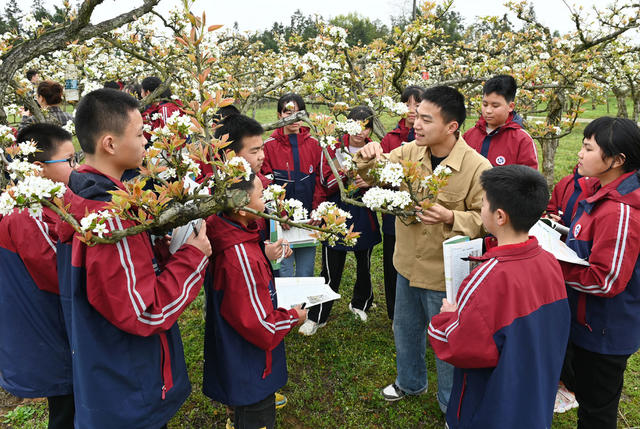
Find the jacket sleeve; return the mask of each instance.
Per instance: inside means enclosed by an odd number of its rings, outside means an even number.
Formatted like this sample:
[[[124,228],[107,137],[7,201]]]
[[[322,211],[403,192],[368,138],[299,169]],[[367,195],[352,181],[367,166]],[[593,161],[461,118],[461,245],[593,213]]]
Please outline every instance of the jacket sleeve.
[[[631,209],[628,205],[621,203],[616,203],[616,210],[609,213],[592,226],[597,232],[593,239],[589,261],[590,266],[575,265],[560,261],[565,281],[567,285],[578,291],[602,297],[612,297],[624,291],[634,271],[640,251],[640,222],[633,218],[638,213],[631,213]]]
[[[260,172],[265,176],[273,174],[273,169],[271,161],[271,156],[273,156],[271,152],[271,145],[269,140],[267,140],[264,145],[264,160]]]
[[[450,226],[445,225],[445,228],[451,228],[451,233],[466,235],[472,238],[481,236],[482,230],[482,221],[480,215],[482,204],[483,189],[480,183],[480,175],[485,170],[491,168],[490,163],[483,159],[483,163],[477,166],[471,181],[471,186],[465,200],[465,210],[453,210],[454,218],[454,223]]]
[[[157,274],[154,267],[152,250],[148,235],[144,233],[128,237],[114,244],[100,244],[86,248],[85,261],[87,276],[87,297],[91,305],[112,324],[122,330],[135,335],[148,336],[170,329],[184,310],[197,296],[203,282],[208,259],[200,250],[193,246],[185,244],[168,260],[163,271]],[[108,219],[110,230],[114,229],[114,222],[118,225],[117,229],[123,229],[120,219]]]
[[[325,198],[334,194],[338,192],[339,189],[337,181],[332,171],[329,163],[334,162],[333,160],[335,157],[335,149],[328,148],[327,150],[332,159],[327,159],[324,152],[321,152],[320,175],[322,185],[324,189]],[[339,170],[339,176],[341,180],[344,180],[346,176]]]
[[[537,149],[535,143],[529,134],[523,129],[518,129],[519,137],[519,143],[518,154],[516,164],[528,166],[538,171],[538,162]]]
[[[0,225],[1,246],[13,251],[19,256],[37,287],[41,290],[52,293],[59,294],[59,287],[57,275],[57,265],[55,239],[49,225],[40,218],[32,217],[25,210],[21,213],[14,213],[4,218]]]
[[[457,312],[447,312],[436,315],[432,318],[428,328],[429,340],[437,357],[459,368],[474,368],[495,367],[498,361],[499,353],[493,338],[494,332],[488,325],[484,316],[486,309],[478,307],[474,294],[478,294],[478,287],[470,288],[473,279],[470,275],[460,287],[460,297],[464,296],[466,291],[472,295],[465,301],[463,300]]]
[[[297,313],[294,309],[288,310],[281,308],[273,309],[268,286],[263,277],[254,272],[256,268],[240,250],[232,250],[234,257],[226,263],[215,268],[222,270],[220,278],[228,279],[227,286],[225,287],[220,309],[222,317],[246,340],[261,349],[267,351],[272,350],[283,340],[285,336],[297,323]]]

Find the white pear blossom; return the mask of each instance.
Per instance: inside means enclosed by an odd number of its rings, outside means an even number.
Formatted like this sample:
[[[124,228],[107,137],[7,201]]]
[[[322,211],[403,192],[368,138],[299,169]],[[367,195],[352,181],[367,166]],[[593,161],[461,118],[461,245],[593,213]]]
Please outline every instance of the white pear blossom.
[[[339,142],[335,137],[331,136],[323,136],[325,137],[320,137],[319,142],[321,147],[324,148],[332,148],[336,147],[339,143]]]
[[[20,152],[23,156],[27,156],[31,154],[36,153],[37,149],[37,143],[32,140],[28,141],[25,141],[18,144],[19,150],[20,148]]]
[[[303,206],[302,202],[298,200],[294,199],[286,199],[283,203],[284,207],[287,212],[296,222],[301,221],[307,219],[308,212]]]
[[[75,134],[75,128],[74,123],[72,120],[68,120],[66,124],[61,127],[71,134]]]
[[[243,171],[245,172],[241,175],[244,177],[244,180],[249,180],[251,175],[252,171],[250,164],[242,157],[237,156],[226,162],[226,164],[233,167],[242,167]]]
[[[382,96],[381,100],[383,107],[395,114],[400,116],[407,114],[409,110],[405,103],[401,102],[395,102],[391,97],[387,96]]]
[[[441,164],[437,166],[433,172],[434,175],[438,176],[442,174],[443,173],[448,176],[452,174],[452,170],[448,167],[444,166]]]
[[[389,185],[395,187],[400,187],[404,176],[403,168],[401,164],[388,161],[385,161],[381,169],[378,169],[378,179],[380,183]]]
[[[312,211],[311,215],[311,219],[317,221],[322,220],[323,216],[325,216],[329,213],[338,211],[336,212],[340,217],[344,217],[348,219],[352,218],[351,214],[337,207],[335,203],[326,201],[321,203],[316,209]]]
[[[405,191],[396,191],[388,189],[384,189],[379,187],[373,187],[364,194],[361,201],[370,209],[379,209],[381,208],[390,210],[403,209],[412,204],[412,201],[409,193]]]
[[[263,191],[263,198],[265,202],[272,201],[273,201],[279,198],[278,197],[284,193],[285,193],[285,189],[281,186],[276,184],[272,184],[266,187]]]
[[[346,122],[336,122],[336,128],[350,135],[357,135],[361,133],[363,128],[360,122],[349,118]]]

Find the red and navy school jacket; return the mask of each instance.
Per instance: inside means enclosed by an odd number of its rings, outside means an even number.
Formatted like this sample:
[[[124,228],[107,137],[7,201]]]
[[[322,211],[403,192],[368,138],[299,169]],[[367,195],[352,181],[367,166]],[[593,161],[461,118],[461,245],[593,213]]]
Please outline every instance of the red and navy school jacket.
[[[0,386],[15,396],[31,398],[67,395],[73,392],[70,348],[61,308],[56,267],[55,227],[57,215],[45,207],[41,215],[32,217],[27,210],[16,211],[0,220]]]
[[[261,170],[262,174],[272,179],[274,183],[282,186],[286,185],[286,198],[293,198],[301,201],[303,205],[309,212],[317,207],[324,199],[323,192],[321,188],[319,172],[321,161],[321,148],[317,140],[310,136],[308,127],[301,127],[299,134],[284,135],[283,128],[276,129],[264,143],[265,158]]]
[[[405,123],[406,119],[402,118],[398,123],[396,127],[384,136],[380,143],[384,153],[389,153],[394,149],[401,146],[403,143],[412,141],[415,139],[414,128],[408,128]],[[388,214],[382,214],[382,230],[383,234],[391,235],[395,235],[395,216]]]
[[[336,250],[347,251],[355,251],[369,249],[373,248],[377,244],[381,242],[380,227],[376,214],[366,207],[360,207],[345,203],[341,199],[337,180],[331,170],[329,163],[335,159],[336,148],[327,148],[332,160],[327,160],[323,152],[320,174],[325,196],[328,201],[333,202],[341,209],[350,213],[352,218],[347,220],[347,229],[353,225],[353,231],[361,233],[355,246],[349,247],[342,244],[338,243],[331,247]],[[341,139],[341,145],[345,150],[349,151],[349,134],[344,134]],[[366,190],[359,189],[353,197],[362,196]],[[346,180],[346,178],[341,174],[340,180]],[[367,143],[372,140],[367,139]]]
[[[555,185],[549,202],[546,210],[547,214],[560,215],[563,225],[569,226],[577,209],[577,202],[585,197],[581,197],[583,185],[580,184],[580,180],[583,176],[578,173],[576,166],[571,174],[564,177]],[[587,179],[586,177],[583,181]]]
[[[182,111],[182,104],[178,99],[173,102],[169,101],[165,101],[149,105],[142,114],[144,124],[149,124],[152,130],[158,128],[162,128],[166,123],[167,119],[171,117],[175,111]],[[151,118],[155,113],[160,114],[160,118],[153,120]],[[152,136],[149,133],[145,132],[144,134],[149,142]]]
[[[215,267],[212,284],[207,284],[207,317],[205,327],[203,393],[214,400],[232,406],[249,405],[261,401],[284,386],[287,380],[287,370],[283,337],[297,324],[297,311],[278,308],[273,272],[264,251],[264,246],[255,224],[245,227],[232,221],[223,215],[213,215],[207,219],[207,231],[213,250],[211,268]]]
[[[561,269],[555,258],[540,247],[535,237],[531,237],[524,243],[492,247],[481,257],[476,259],[482,262],[462,283],[457,296],[458,311],[439,314],[433,317],[428,328],[429,340],[437,356],[455,366],[453,386],[446,418],[449,428],[550,428],[552,419],[555,397],[569,334],[570,312]]]
[[[475,126],[466,132],[463,137],[469,146],[473,148],[479,153],[489,160],[493,166],[516,164],[523,165],[538,169],[538,161],[537,150],[534,142],[530,135],[524,130],[521,124],[519,115],[512,112],[504,125],[488,133],[486,128],[487,124],[484,118],[480,117]]]
[[[189,395],[191,388],[188,378],[177,318],[198,295],[209,259],[195,246],[183,245],[166,263],[161,272],[156,265],[149,234],[142,233],[125,238],[115,244],[99,244],[89,247],[78,240],[70,226],[61,221],[58,225],[58,271],[62,306],[72,351],[76,426],[84,428],[140,428],[161,427],[175,414]],[[84,164],[71,174],[65,200],[76,219],[84,217],[86,211],[102,210],[111,197],[108,191],[123,188],[122,183]],[[107,221],[109,230],[123,229],[133,225],[133,221],[114,218]]]
[[[581,258],[588,259],[590,267],[561,263],[566,283],[572,312],[571,341],[584,349],[601,354],[628,355],[637,351],[640,346],[640,182],[636,170],[625,174],[606,186],[600,187],[599,181],[593,178],[582,183],[589,184],[585,190],[587,197],[579,202],[566,242]]]

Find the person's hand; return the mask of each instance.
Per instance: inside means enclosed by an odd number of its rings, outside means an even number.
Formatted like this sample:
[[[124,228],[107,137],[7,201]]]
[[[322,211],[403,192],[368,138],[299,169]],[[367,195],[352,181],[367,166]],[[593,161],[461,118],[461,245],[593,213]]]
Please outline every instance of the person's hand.
[[[284,230],[290,230],[291,228],[291,226],[285,223],[280,223],[281,228]],[[283,217],[286,219],[288,219],[288,217],[286,216]]]
[[[454,216],[453,211],[448,209],[441,205],[436,203],[426,210],[418,206],[414,207],[417,211],[416,216],[419,222],[428,225],[443,223],[445,224],[452,225],[454,221]]]
[[[367,161],[373,159],[379,159],[383,152],[382,148],[379,142],[370,142],[367,144],[358,151],[363,159]]]
[[[185,244],[191,245],[197,248],[208,257],[210,257],[212,253],[212,248],[206,234],[206,223],[201,221],[200,225],[200,229],[197,235],[194,233],[190,235]]]
[[[362,179],[360,175],[357,175],[354,183],[357,188],[365,188],[369,187],[369,184]]]
[[[561,223],[562,225],[562,220],[560,216],[550,213],[545,216],[557,223]],[[562,212],[559,212],[559,213],[561,216]]]
[[[300,325],[306,321],[307,317],[308,310],[307,309],[303,309],[301,305],[297,305],[292,308],[296,310],[298,319],[297,325]]]
[[[292,254],[292,250],[290,249],[289,244],[286,240],[281,239],[273,243],[265,242],[265,253],[267,257],[270,261],[275,261],[283,256],[283,249],[284,251],[284,258],[288,257]]]
[[[322,220],[315,220],[311,219],[307,224],[314,226],[319,226],[322,222]]]
[[[442,305],[440,311],[441,313],[446,312],[456,312],[458,308],[457,304],[449,302],[446,298],[442,298]]]

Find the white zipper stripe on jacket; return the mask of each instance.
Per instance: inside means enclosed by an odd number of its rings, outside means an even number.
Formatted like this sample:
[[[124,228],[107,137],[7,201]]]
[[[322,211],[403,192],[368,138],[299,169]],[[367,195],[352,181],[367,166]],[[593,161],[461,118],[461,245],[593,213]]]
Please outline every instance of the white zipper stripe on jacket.
[[[264,326],[267,331],[271,333],[275,333],[275,329],[268,324],[261,316],[258,308],[254,300],[259,297],[254,297],[253,290],[252,286],[249,280],[249,277],[247,273],[247,269],[252,269],[249,267],[245,267],[245,265],[241,254],[238,245],[234,245],[236,252],[245,280],[249,294],[250,300],[255,313],[260,323]]]
[[[49,232],[47,224],[41,220],[41,213],[37,218],[33,217],[34,220],[39,229],[45,238],[45,239],[54,252],[55,253],[57,254],[57,249],[55,245],[52,241],[48,233]]]

